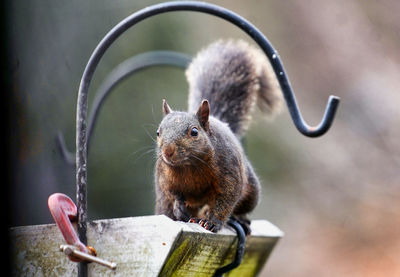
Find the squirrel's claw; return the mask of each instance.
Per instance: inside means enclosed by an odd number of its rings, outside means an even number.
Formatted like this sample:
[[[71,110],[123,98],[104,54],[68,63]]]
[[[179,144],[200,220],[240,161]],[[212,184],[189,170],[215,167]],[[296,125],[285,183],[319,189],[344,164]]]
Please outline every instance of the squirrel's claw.
[[[206,222],[203,227],[207,230],[212,231],[210,232],[214,232],[215,226],[215,224],[208,222]]]
[[[218,231],[217,225],[210,221],[205,219],[194,218],[190,218],[188,222],[191,223],[196,223],[198,224],[205,229],[209,231],[214,232]]]
[[[201,220],[197,218],[192,218],[194,217],[190,218],[188,222],[191,223],[197,223]]]

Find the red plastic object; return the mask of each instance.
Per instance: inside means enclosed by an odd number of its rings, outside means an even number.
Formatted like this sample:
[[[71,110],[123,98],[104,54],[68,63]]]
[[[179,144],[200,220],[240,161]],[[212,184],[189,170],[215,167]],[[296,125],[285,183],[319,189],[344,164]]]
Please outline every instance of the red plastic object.
[[[48,206],[54,220],[61,232],[67,244],[72,245],[76,247],[81,251],[86,253],[90,252],[84,244],[80,241],[78,236],[71,222],[77,219],[77,208],[73,201],[66,195],[61,193],[53,193],[48,199]],[[76,262],[80,262],[81,260],[75,257],[69,256],[69,260]]]

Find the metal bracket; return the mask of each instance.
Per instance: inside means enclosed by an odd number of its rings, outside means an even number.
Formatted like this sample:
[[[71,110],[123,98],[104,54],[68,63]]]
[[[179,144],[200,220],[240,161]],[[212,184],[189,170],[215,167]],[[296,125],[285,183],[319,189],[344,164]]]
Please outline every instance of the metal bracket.
[[[72,262],[95,262],[111,269],[116,269],[116,263],[106,261],[96,257],[97,255],[96,251],[93,247],[84,245],[79,239],[72,225],[71,221],[77,219],[77,208],[73,201],[66,195],[61,193],[53,193],[48,200],[48,206],[55,222],[68,245],[60,245],[60,251],[64,252]]]

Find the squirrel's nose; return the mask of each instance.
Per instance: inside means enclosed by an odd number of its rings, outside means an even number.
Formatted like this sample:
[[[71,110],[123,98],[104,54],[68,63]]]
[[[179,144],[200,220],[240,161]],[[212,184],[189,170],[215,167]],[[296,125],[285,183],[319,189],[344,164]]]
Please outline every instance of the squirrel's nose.
[[[175,151],[176,148],[174,144],[170,144],[166,146],[165,146],[163,151],[166,157],[170,158],[174,155]]]

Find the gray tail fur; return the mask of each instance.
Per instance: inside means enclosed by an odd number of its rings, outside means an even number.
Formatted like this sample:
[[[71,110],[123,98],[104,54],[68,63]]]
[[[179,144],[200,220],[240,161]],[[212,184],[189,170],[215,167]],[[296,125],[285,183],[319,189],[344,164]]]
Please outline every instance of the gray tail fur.
[[[224,122],[228,123],[231,129],[238,137],[242,136],[247,129],[250,121],[252,112],[256,102],[263,111],[269,114],[276,112],[280,108],[282,100],[282,94],[276,77],[271,65],[264,54],[258,49],[243,41],[217,41],[201,51],[194,59],[185,73],[189,83],[189,112],[196,112],[202,100],[205,99],[209,100],[211,109],[210,114]]]

